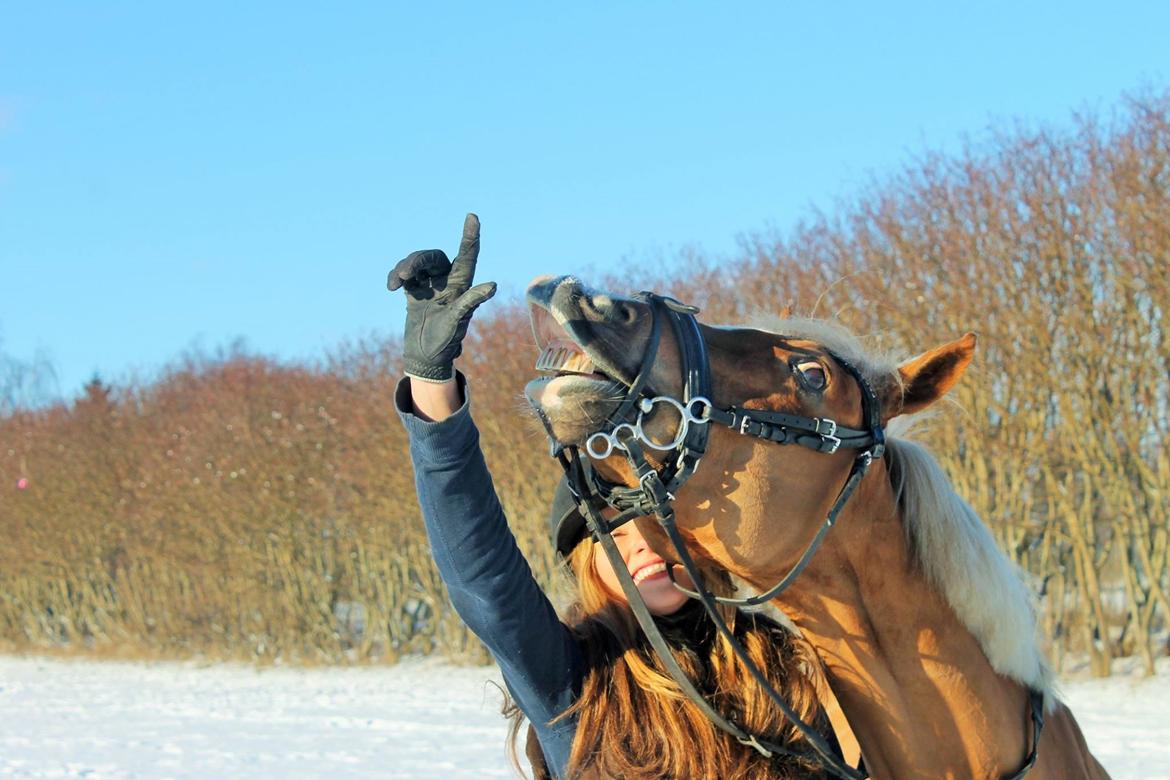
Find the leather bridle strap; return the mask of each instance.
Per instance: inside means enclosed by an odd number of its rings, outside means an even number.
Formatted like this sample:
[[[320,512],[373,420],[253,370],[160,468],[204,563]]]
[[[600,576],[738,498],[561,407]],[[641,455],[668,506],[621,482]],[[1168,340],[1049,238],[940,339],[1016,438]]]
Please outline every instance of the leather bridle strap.
[[[785,701],[772,691],[771,686],[749,659],[749,670],[756,675],[759,682],[813,747],[816,756],[797,752],[747,732],[734,722],[724,717],[709,704],[680,666],[644,601],[612,536],[610,525],[602,516],[599,507],[595,505],[598,495],[589,489],[589,481],[580,455],[575,448],[567,448],[558,454],[579,509],[609,560],[638,623],[671,677],[685,694],[714,725],[744,745],[753,748],[768,760],[777,755],[785,755],[816,764],[817,758],[832,770],[844,770],[837,775],[844,780],[864,780],[864,776],[856,773],[843,762],[817,733],[804,723]],[[726,623],[720,620],[719,627],[730,636]]]
[[[654,312],[647,344],[647,349],[637,375],[629,386],[626,395],[622,400],[618,407],[607,419],[607,424],[614,426],[627,421],[636,413],[636,405],[648,387],[648,382],[657,353],[661,335],[661,320],[651,300],[651,307]],[[645,296],[652,296],[652,293],[641,293]]]
[[[809,563],[835,522],[837,517],[868,470],[874,459],[872,451],[866,451],[855,460],[848,476],[834,504],[828,513],[826,519],[799,559],[785,575],[773,586],[767,590],[747,598],[732,598],[712,596],[717,603],[739,606],[758,606],[769,602],[789,587]],[[672,570],[668,568],[667,573],[675,587],[692,598],[701,598],[701,594],[679,584],[675,578]]]
[[[740,410],[733,407],[726,411],[711,407],[708,418],[744,435],[752,436],[780,444],[797,444],[821,453],[830,454],[841,448],[860,449],[870,446],[873,442],[872,430],[861,430],[841,426],[831,419],[806,417],[760,410]]]
[[[1038,750],[1044,723],[1044,692],[1029,688],[1029,712],[1032,725],[1032,747],[1021,768],[1012,775],[1004,776],[1003,780],[1020,780],[1033,768],[1038,756]]]
[[[563,449],[558,455],[594,539],[602,544],[642,630],[676,683],[716,726],[767,757],[780,753],[816,763],[841,780],[864,780],[866,775],[848,766],[818,732],[800,718],[747,655],[711,602],[715,597],[703,588],[703,581],[675,529],[671,540],[681,554],[679,558],[703,593],[692,593],[715,619],[715,625],[759,685],[813,748],[813,754],[800,754],[747,732],[715,711],[701,695],[677,663],[647,608],[611,536],[613,529],[640,515],[668,516],[673,526],[672,494],[696,469],[708,443],[709,425],[691,425],[680,445],[676,462],[665,465],[670,477],[665,485],[656,468],[647,461],[635,437],[624,438],[624,445],[641,487],[632,489],[603,483],[574,446]],[[650,304],[655,322],[651,332],[652,345],[639,371],[638,384],[645,388],[661,335],[657,326],[660,310],[670,319],[683,363],[685,375],[683,403],[710,398],[710,375],[705,344],[694,317],[695,309],[649,292],[638,296]],[[594,503],[600,500],[626,507],[616,518],[606,521]],[[609,423],[617,428],[630,419],[628,412],[622,411],[611,416]],[[632,391],[619,409],[633,410]],[[791,417],[788,422],[803,422],[803,418]]]

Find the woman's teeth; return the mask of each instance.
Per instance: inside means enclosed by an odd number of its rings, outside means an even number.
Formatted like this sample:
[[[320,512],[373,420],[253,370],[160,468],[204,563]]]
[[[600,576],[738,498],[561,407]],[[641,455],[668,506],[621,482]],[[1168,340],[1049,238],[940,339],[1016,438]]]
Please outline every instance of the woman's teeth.
[[[667,570],[664,561],[641,568],[637,571],[633,578],[635,585],[639,584],[646,579],[656,574],[663,573]]]

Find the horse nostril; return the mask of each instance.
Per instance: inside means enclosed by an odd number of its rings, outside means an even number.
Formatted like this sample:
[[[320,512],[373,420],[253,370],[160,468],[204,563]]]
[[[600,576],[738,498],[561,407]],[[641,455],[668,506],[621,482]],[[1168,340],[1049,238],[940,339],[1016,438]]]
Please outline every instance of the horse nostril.
[[[634,306],[624,301],[614,300],[606,296],[598,296],[604,298],[604,306],[599,300],[599,307],[609,322],[616,324],[628,326],[633,324],[637,317],[637,312]]]
[[[627,326],[632,325],[637,321],[638,313],[636,306],[619,298],[615,298],[605,293],[593,293],[583,292],[578,299],[578,305],[583,313],[593,319],[613,325]]]
[[[590,311],[592,313],[604,320],[608,320],[612,319],[614,307],[614,302],[608,295],[602,294],[586,295],[583,301]]]

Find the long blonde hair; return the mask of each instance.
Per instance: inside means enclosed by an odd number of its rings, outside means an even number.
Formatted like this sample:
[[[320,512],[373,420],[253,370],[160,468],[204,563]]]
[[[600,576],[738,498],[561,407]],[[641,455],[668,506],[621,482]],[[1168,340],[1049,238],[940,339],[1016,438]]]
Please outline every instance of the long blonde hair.
[[[627,778],[794,778],[820,775],[819,766],[794,758],[767,759],[714,726],[672,679],[640,629],[627,603],[615,601],[602,584],[596,568],[596,545],[586,537],[568,558],[577,585],[577,600],[567,609],[565,618],[583,653],[585,670],[579,697],[557,720],[576,718],[578,722],[566,774],[574,778],[590,770],[604,776]],[[716,634],[713,623],[705,614],[693,621],[697,636],[664,629],[678,664],[717,710],[749,732],[807,754],[801,735],[759,688],[726,639]],[[817,663],[811,649],[781,625],[762,614],[728,610],[724,617],[751,659],[803,719],[825,734],[831,729],[818,700],[814,678]],[[700,567],[708,588],[723,596],[733,591],[729,576],[708,566]],[[513,751],[524,717],[514,705],[506,711],[512,720],[510,743]]]

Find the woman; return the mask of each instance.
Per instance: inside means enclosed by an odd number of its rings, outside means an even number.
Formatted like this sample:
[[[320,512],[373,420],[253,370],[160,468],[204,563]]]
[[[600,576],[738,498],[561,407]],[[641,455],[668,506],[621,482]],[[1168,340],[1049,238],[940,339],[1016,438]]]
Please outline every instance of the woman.
[[[396,407],[409,433],[419,501],[436,562],[457,611],[495,657],[513,700],[513,741],[524,715],[531,723],[528,754],[538,776],[776,778],[822,776],[818,766],[792,757],[767,758],[713,727],[697,707],[683,696],[640,632],[607,557],[586,531],[563,483],[550,518],[553,543],[567,560],[579,594],[562,621],[535,581],[508,528],[480,450],[463,377],[452,368],[474,310],[496,292],[493,282],[472,287],[479,246],[479,219],[468,214],[460,250],[452,264],[440,249],[412,253],[392,270],[387,287],[406,290],[407,306],[404,347],[405,376],[395,394]],[[801,751],[799,735],[758,689],[703,610],[671,585],[662,560],[650,549],[632,522],[613,532],[624,563],[684,669],[717,709],[749,731]],[[759,614],[735,613],[732,620],[738,640],[805,719],[828,733],[828,725],[807,672],[814,664],[783,627]],[[704,571],[706,581],[730,593],[727,576]]]

